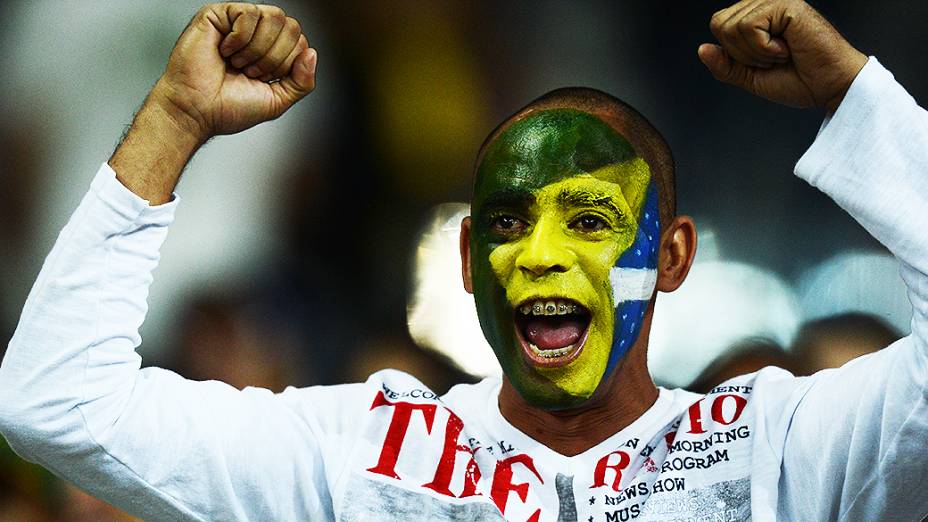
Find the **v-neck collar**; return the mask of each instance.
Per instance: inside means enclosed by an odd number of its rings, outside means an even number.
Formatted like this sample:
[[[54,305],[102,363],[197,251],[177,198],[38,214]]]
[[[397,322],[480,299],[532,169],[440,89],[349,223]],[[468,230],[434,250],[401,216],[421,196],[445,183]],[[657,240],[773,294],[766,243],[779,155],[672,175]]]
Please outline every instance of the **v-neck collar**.
[[[514,438],[508,442],[516,443],[524,452],[534,455],[542,455],[547,459],[569,466],[574,462],[585,461],[591,455],[601,455],[607,448],[611,451],[627,440],[633,438],[646,436],[655,431],[658,425],[662,426],[671,420],[666,416],[673,404],[673,392],[660,387],[658,396],[654,403],[640,416],[629,425],[588,449],[573,456],[564,455],[544,445],[511,424],[501,413],[499,406],[499,394],[502,383],[500,379],[496,384],[490,395],[491,399],[488,403],[488,417],[498,430],[499,434],[506,433],[505,437]]]

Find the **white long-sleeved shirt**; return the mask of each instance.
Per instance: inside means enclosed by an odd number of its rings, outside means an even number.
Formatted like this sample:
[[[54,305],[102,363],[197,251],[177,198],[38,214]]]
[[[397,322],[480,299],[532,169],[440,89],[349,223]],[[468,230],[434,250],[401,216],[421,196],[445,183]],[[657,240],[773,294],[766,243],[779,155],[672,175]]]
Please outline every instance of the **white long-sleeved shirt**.
[[[882,351],[803,379],[773,367],[729,381],[704,396],[662,388],[656,403],[631,425],[577,456],[561,456],[510,425],[498,410],[499,380],[456,386],[441,398],[408,374],[380,371],[361,384],[288,389],[279,395],[256,387],[239,391],[220,382],[193,382],[159,368],[140,369],[138,329],[146,313],[146,295],[177,201],[153,208],[123,187],[105,164],[51,252],[30,295],[0,371],[0,430],[17,452],[120,507],[151,520],[469,520],[592,521],[661,520],[918,520],[928,512],[928,321],[928,116],[876,61],[871,58],[795,169],[797,174],[832,197],[897,256],[913,307],[912,334]]]

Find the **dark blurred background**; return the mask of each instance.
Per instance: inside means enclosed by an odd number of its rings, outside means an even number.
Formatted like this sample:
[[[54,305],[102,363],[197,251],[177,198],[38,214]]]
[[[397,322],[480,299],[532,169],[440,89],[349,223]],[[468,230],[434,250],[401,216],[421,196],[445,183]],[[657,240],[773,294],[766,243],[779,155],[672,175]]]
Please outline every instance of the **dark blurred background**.
[[[538,95],[560,86],[581,85],[602,89],[632,103],[663,132],[677,157],[679,212],[696,216],[702,242],[691,281],[657,308],[651,361],[656,380],[667,385],[707,388],[723,377],[774,363],[801,374],[846,360],[808,355],[862,340],[846,357],[870,351],[908,332],[908,305],[893,263],[883,248],[826,197],[791,175],[792,167],[814,137],[824,113],[783,108],[714,81],[695,56],[698,44],[712,40],[707,21],[725,2],[342,2],[282,2],[300,20],[319,56],[317,91],[284,117],[236,136],[218,138],[206,146],[184,175],[178,191],[184,200],[157,269],[141,351],[148,364],[167,366],[195,379],[218,378],[239,386],[285,387],[362,380],[371,372],[387,366],[408,370],[439,391],[487,373],[467,365],[468,351],[442,349],[447,342],[419,336],[419,347],[407,331],[407,313],[429,300],[416,298],[421,264],[413,258],[432,209],[443,202],[467,202],[474,155],[485,135],[501,120]],[[0,242],[0,351],[5,347],[45,253],[165,64],[170,48],[199,5],[189,2],[84,2],[0,2]],[[850,0],[815,4],[859,50],[876,56],[918,100],[928,98],[928,79],[923,72],[928,2]],[[0,451],[0,520],[102,520],[119,516],[4,451]],[[455,280],[434,292],[464,292]],[[471,316],[448,328],[475,329]],[[455,249],[453,230],[442,248]]]

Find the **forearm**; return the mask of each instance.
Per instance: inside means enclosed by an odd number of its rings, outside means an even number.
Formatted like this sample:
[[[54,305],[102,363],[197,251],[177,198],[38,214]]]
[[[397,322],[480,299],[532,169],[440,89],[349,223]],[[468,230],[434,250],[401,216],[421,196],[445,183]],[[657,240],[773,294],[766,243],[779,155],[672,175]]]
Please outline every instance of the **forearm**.
[[[121,413],[137,377],[140,359],[133,349],[141,342],[137,331],[145,316],[147,293],[158,258],[158,250],[165,237],[176,203],[154,207],[128,193],[108,168],[102,167],[86,196],[55,243],[27,300],[18,326],[0,368],[0,430],[19,453],[65,476],[78,476],[81,459],[96,450],[99,432],[112,425]]]
[[[906,486],[913,477],[925,476],[928,464],[921,456],[928,441],[928,269],[928,237],[925,233],[928,186],[928,116],[879,64],[871,60],[852,85],[845,100],[823,128],[812,147],[797,164],[796,173],[828,194],[899,258],[913,309],[912,334],[883,350],[854,360],[839,369],[822,371],[806,381],[807,390],[793,416],[783,450],[781,504],[783,519],[908,519],[928,508],[928,496]],[[809,483],[819,484],[818,489],[809,489]]]
[[[152,91],[136,115],[125,137],[107,163],[117,174],[117,179],[134,193],[152,205],[158,205],[169,201],[183,169],[196,151],[205,141],[196,123],[179,108],[174,106],[162,92],[164,88],[158,84]]]

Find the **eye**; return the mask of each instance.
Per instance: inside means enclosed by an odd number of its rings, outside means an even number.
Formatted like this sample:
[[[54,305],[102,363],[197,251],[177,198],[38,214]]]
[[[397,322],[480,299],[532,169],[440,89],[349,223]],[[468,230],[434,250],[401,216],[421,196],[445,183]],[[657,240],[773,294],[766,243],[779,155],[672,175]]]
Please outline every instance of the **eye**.
[[[510,215],[499,215],[491,220],[490,227],[493,232],[503,236],[510,236],[518,234],[525,230],[527,224],[520,219]]]
[[[597,232],[608,228],[608,225],[604,219],[594,214],[586,214],[579,217],[569,224],[570,228],[581,232],[590,233]]]

